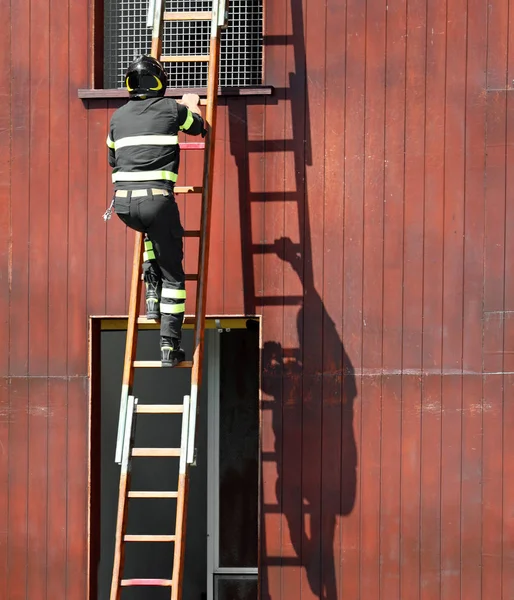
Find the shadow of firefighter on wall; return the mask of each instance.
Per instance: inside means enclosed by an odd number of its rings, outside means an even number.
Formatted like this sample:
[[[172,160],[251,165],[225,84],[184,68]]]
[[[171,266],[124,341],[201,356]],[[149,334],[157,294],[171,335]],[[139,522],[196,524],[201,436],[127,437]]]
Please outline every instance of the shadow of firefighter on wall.
[[[291,33],[284,31],[264,36],[264,45],[269,47],[268,64],[278,82],[294,57],[294,72],[289,72],[283,88],[275,87],[272,96],[267,97],[263,115],[254,105],[262,101],[255,98],[228,99],[230,147],[237,165],[245,314],[258,314],[272,307],[283,311],[281,318],[289,340],[296,339],[295,348],[284,348],[263,317],[261,385],[265,397],[261,405],[266,446],[261,453],[262,467],[260,590],[259,600],[279,600],[282,588],[288,596],[299,596],[301,583],[298,567],[303,567],[311,592],[321,600],[339,600],[337,576],[343,558],[340,539],[335,539],[339,516],[348,516],[354,508],[357,482],[357,451],[353,427],[354,407],[357,391],[353,365],[344,348],[341,323],[332,320],[314,283],[313,260],[307,181],[313,170],[306,171],[306,165],[313,166],[302,0],[283,0]],[[274,271],[283,277],[287,269],[278,267],[281,261],[290,265],[283,296],[262,296],[261,282],[254,277],[255,257],[266,253],[277,270],[267,267],[265,278],[271,278]],[[257,230],[264,239],[267,232],[281,229],[284,236],[290,231],[299,232],[298,244],[287,237],[273,240],[254,239]],[[253,202],[258,203],[257,217],[264,220],[252,227]],[[248,109],[254,111],[250,122],[254,130],[250,132],[248,126]],[[278,582],[273,576],[276,567],[281,569]],[[343,188],[335,192],[343,203]],[[271,546],[278,551],[278,556],[269,555]],[[250,184],[250,173],[256,182],[256,190]],[[296,318],[296,335],[290,322]],[[316,356],[316,366],[310,363],[311,356]]]
[[[325,389],[322,398],[305,398],[302,386],[303,367],[302,362],[303,348],[299,347],[292,353],[285,352],[281,345],[275,342],[265,342],[263,347],[262,366],[263,391],[275,399],[265,404],[271,405],[273,428],[276,446],[283,440],[283,427],[287,427],[288,406],[308,402],[320,404],[324,422],[340,422],[341,439],[326,439],[322,441],[323,449],[333,456],[334,470],[340,473],[340,477],[333,480],[322,479],[322,490],[302,480],[301,474],[294,475],[284,472],[282,461],[277,461],[276,495],[288,524],[290,539],[298,560],[281,559],[282,566],[299,565],[304,567],[311,591],[322,600],[339,600],[336,579],[336,562],[333,551],[337,515],[348,516],[354,507],[356,491],[357,452],[353,427],[354,402],[357,395],[354,370],[334,323],[324,308],[321,298],[310,280],[304,284],[304,293],[310,297],[309,306],[315,314],[319,314],[318,309],[322,311],[324,327],[323,342],[324,349],[322,378],[328,375],[332,380],[327,386],[331,393]],[[308,460],[315,461],[317,468],[322,469],[319,439],[304,432],[298,450]],[[292,240],[277,240],[277,246],[284,250],[280,257],[291,265],[301,279],[303,261]],[[291,492],[297,504],[298,491],[295,487],[288,489],[292,480],[301,486],[302,508],[294,507],[290,513],[288,508],[293,505],[284,497]],[[266,576],[262,573],[262,600],[273,600],[267,588]],[[303,305],[297,316],[297,325],[300,341],[304,317]],[[302,512],[302,527],[298,527],[298,511]],[[289,383],[285,392],[283,382],[286,378]],[[274,454],[281,455],[281,449],[276,447]],[[266,506],[263,510],[263,525],[266,518]],[[264,539],[260,544],[264,551],[265,546]],[[263,556],[264,565],[269,561]],[[323,461],[331,460],[323,455]]]

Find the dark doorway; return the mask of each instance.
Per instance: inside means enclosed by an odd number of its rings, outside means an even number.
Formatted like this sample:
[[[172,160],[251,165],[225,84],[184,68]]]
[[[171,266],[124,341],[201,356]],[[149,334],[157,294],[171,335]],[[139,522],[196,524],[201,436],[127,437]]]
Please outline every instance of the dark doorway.
[[[197,442],[197,465],[190,470],[190,477],[183,598],[189,600],[239,600],[238,590],[245,591],[244,600],[257,600],[256,593],[248,597],[248,590],[256,589],[257,573],[240,574],[239,566],[257,567],[258,525],[259,379],[259,329],[250,331],[243,327],[220,333],[214,329],[207,330],[203,382],[200,392],[200,411]],[[112,570],[120,467],[114,461],[118,424],[122,374],[126,332],[122,330],[101,330],[97,329],[100,342],[93,346],[101,357],[97,362],[99,394],[92,394],[91,467],[91,600],[109,600]],[[133,393],[140,404],[181,403],[184,395],[190,392],[190,369],[141,369],[136,372]],[[124,578],[171,578],[173,563],[173,543],[127,543]],[[130,499],[127,533],[142,534],[174,534],[176,499]],[[131,489],[145,491],[171,491],[177,489],[178,460],[171,458],[133,458]],[[138,415],[135,447],[175,447],[180,445],[181,418],[176,415]],[[215,572],[208,563],[208,515],[218,529],[221,554],[230,545],[230,559],[237,571],[232,574]],[[122,600],[169,600],[169,588],[123,588]],[[158,331],[148,330],[139,332],[137,359],[157,359]],[[208,469],[212,470],[213,460],[220,466],[216,489],[208,489]],[[191,356],[192,330],[184,330],[184,345],[187,355]],[[213,431],[212,408],[213,397],[217,401],[218,430]],[[226,515],[232,512],[234,517],[228,543]],[[217,457],[210,456],[214,435],[218,440]],[[214,495],[218,509],[217,513],[207,507]]]

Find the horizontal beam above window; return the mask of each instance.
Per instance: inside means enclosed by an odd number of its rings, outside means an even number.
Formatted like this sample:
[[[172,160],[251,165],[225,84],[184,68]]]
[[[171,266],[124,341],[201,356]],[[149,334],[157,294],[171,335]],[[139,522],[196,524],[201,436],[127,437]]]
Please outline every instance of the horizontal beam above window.
[[[273,86],[261,85],[263,86],[241,87],[223,87],[219,89],[219,97],[246,96],[271,96],[274,92]],[[82,99],[128,99],[128,93],[126,89],[122,88],[116,89],[78,89],[78,97]],[[169,97],[181,98],[184,93],[194,93],[200,96],[206,96],[206,88],[195,88],[191,89],[179,88],[168,88],[165,95]]]

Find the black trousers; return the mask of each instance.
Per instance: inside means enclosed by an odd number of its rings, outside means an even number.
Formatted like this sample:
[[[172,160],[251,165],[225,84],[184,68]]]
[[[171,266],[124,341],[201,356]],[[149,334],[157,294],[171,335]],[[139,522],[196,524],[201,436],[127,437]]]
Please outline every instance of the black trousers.
[[[162,281],[161,318],[160,336],[181,339],[181,330],[184,316],[185,290],[185,278],[182,264],[183,256],[183,228],[180,221],[179,211],[173,195],[167,191],[165,195],[153,194],[151,189],[143,196],[133,196],[131,191],[126,191],[127,197],[115,196],[114,209],[119,218],[129,227],[146,235],[152,243],[156,259],[144,261],[143,268],[145,281]]]

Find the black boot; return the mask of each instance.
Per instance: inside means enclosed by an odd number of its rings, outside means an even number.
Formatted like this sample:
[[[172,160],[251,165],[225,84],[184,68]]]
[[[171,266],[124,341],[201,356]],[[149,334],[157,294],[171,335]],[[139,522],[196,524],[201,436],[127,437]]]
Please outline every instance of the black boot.
[[[163,367],[174,367],[185,360],[185,352],[180,346],[180,339],[168,337],[161,337],[161,363]]]
[[[146,293],[146,318],[150,320],[159,320],[161,316],[160,311],[160,303],[162,283],[161,282],[145,281]]]

